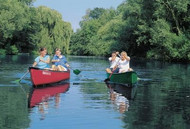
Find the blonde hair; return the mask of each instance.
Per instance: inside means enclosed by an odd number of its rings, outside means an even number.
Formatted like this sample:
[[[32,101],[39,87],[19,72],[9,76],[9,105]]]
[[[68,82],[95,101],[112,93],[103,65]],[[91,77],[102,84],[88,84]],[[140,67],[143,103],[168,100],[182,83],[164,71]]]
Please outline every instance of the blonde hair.
[[[122,50],[121,55],[123,55],[127,57],[127,52],[123,51]]]

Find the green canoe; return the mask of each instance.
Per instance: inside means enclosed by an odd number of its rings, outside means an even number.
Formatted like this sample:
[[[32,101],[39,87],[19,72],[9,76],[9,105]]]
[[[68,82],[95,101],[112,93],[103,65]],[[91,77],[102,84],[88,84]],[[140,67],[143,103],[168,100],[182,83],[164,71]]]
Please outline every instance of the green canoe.
[[[119,73],[113,73],[110,79],[110,83],[111,82],[119,84],[135,84],[137,81],[137,73],[133,71],[129,71],[131,72]],[[109,78],[110,74],[111,73],[107,73],[107,78]]]

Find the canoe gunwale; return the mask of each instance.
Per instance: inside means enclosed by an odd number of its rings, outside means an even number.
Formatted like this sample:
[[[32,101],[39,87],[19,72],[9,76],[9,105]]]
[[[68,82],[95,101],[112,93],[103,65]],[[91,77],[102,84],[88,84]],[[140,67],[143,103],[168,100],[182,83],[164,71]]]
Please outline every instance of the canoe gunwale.
[[[114,73],[111,75],[120,75],[128,73],[133,73],[138,74],[134,71],[126,71],[128,72],[118,73]]]
[[[56,72],[65,73],[63,72],[68,73],[70,72],[69,68],[67,71],[57,71],[49,69],[43,69],[35,67],[29,67],[29,71],[32,69],[44,71]]]

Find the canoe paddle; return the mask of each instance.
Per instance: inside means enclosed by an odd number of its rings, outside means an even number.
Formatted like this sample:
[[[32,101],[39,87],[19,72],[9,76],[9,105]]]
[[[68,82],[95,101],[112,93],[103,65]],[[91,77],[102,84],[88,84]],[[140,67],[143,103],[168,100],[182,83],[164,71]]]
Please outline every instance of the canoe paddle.
[[[69,68],[73,70],[73,73],[77,75],[80,74],[81,71],[77,69],[72,69],[71,67]]]
[[[73,69],[73,68],[69,66],[70,69],[74,71],[72,72],[77,75],[81,73],[81,71],[77,69]],[[66,62],[65,65],[67,65]]]
[[[14,81],[20,83],[20,81],[29,73],[29,69],[20,79]]]
[[[105,79],[104,82],[106,82],[110,81],[110,79],[112,75],[115,70],[116,69],[113,69],[109,77],[110,78]]]
[[[14,81],[19,83],[20,83],[20,82],[29,72],[29,70],[27,70],[27,72],[19,79]],[[40,62],[41,61],[37,62],[36,66],[39,62]]]

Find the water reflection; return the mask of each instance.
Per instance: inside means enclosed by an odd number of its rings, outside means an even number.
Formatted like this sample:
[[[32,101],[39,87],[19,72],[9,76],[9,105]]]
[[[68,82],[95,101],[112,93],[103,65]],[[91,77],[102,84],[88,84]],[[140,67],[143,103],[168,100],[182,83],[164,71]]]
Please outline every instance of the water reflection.
[[[54,106],[55,108],[59,108],[60,103],[61,99],[61,98],[60,94],[63,93],[67,92],[69,88],[69,83],[63,83],[59,84],[49,85],[45,85],[42,87],[32,88],[29,95],[28,103],[28,107],[31,108],[35,107],[36,105],[38,108],[38,110],[41,115],[41,120],[45,119],[45,116],[48,112],[49,105],[49,101],[54,101]]]
[[[129,105],[130,107],[129,103],[129,100],[131,100],[135,98],[136,90],[137,87],[136,86],[130,87],[128,87],[123,85],[108,83],[106,83],[107,87],[109,88],[110,98],[110,99],[114,105],[115,105],[117,110],[121,113],[125,113],[123,112],[128,111]]]
[[[27,96],[26,95],[21,88],[22,87],[16,86],[18,87],[14,87],[8,86],[10,87],[4,86],[0,86],[0,129],[15,129],[28,128],[29,126],[30,120],[28,116],[27,100]],[[25,89],[26,91],[27,89],[27,87],[23,86]]]
[[[10,128],[17,129],[24,129],[28,128],[32,129],[41,128],[54,128],[58,129],[67,128],[79,128],[83,129],[88,128],[92,129],[107,128],[118,129],[116,128],[139,129],[190,129],[190,84],[189,80],[190,76],[190,64],[169,63],[132,59],[131,65],[137,73],[140,78],[138,82],[138,86],[131,89],[121,86],[112,86],[108,87],[102,82],[106,77],[104,69],[109,65],[107,59],[92,57],[76,57],[68,56],[68,60],[73,69],[78,69],[82,71],[78,77],[72,73],[71,74],[69,91],[64,94],[60,93],[56,93],[52,96],[48,95],[42,99],[31,108],[28,109],[28,99],[26,93],[28,93],[31,86],[29,74],[22,81],[23,90],[16,84],[11,82],[20,78],[27,70],[27,69],[32,63],[35,57],[25,56],[0,56],[0,119],[0,129],[6,129]],[[126,106],[120,108],[122,113],[120,113],[118,103]],[[115,99],[118,97],[113,94],[119,94],[123,99]],[[38,117],[43,120],[44,121],[39,121]]]

